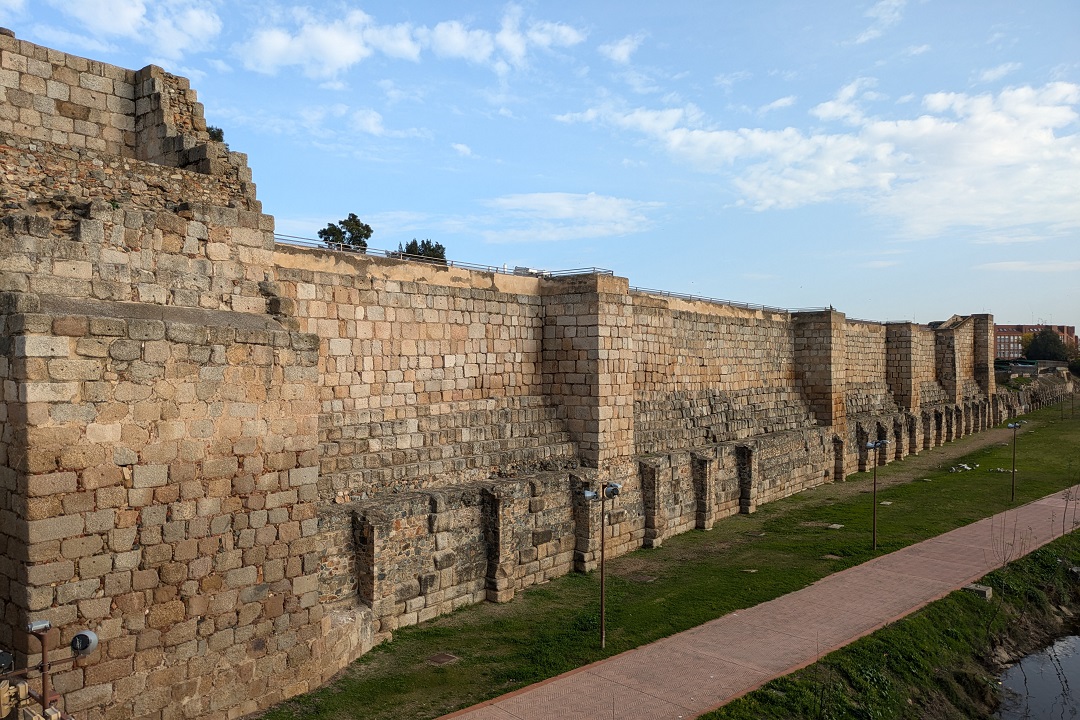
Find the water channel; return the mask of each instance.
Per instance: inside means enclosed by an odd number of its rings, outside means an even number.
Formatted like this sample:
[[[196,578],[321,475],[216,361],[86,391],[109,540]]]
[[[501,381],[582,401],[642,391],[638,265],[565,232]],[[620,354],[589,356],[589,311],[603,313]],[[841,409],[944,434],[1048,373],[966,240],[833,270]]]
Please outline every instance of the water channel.
[[[995,717],[1001,720],[1065,720],[1080,718],[1080,636],[1072,635],[1057,640],[1052,645],[1026,657],[1002,673],[999,678],[1003,689],[1003,702]]]

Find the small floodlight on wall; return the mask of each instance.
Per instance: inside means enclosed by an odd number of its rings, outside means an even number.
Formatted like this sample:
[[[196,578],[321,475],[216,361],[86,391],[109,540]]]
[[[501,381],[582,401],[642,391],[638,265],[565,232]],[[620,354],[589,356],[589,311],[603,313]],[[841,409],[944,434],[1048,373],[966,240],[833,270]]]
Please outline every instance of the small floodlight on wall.
[[[619,495],[621,491],[621,483],[609,483],[605,485],[604,491],[605,495],[608,499],[612,499]]]
[[[599,499],[599,495],[597,492],[590,490],[582,490],[583,497],[587,500],[595,500]]]
[[[10,671],[13,667],[14,663],[14,659],[12,654],[5,650],[0,650],[0,674]]]
[[[71,641],[70,645],[73,652],[77,655],[83,657],[90,655],[98,648],[98,636],[93,631],[85,630],[76,634]]]
[[[34,634],[38,634],[47,632],[52,628],[50,620],[36,620],[28,623],[27,626],[27,632]]]

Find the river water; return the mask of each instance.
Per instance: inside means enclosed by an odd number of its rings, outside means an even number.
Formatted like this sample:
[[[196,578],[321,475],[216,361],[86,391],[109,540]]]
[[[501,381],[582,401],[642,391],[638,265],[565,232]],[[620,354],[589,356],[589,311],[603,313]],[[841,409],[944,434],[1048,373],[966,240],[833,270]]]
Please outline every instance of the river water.
[[[1023,659],[1015,665],[1007,669],[999,678],[1003,687],[1003,702],[996,716],[1001,720],[1066,720],[1080,718],[1080,636],[1074,635],[1059,639],[1052,645]]]

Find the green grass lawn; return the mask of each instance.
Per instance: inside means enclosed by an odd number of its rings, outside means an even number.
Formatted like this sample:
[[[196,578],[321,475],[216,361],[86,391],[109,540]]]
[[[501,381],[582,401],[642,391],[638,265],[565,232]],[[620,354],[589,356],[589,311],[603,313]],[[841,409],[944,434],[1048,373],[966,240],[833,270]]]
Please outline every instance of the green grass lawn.
[[[382,645],[355,662],[330,686],[285,703],[266,714],[267,720],[365,718],[432,718],[638,646],[803,587],[828,574],[1010,508],[1010,474],[989,472],[990,468],[1011,468],[1011,444],[999,442],[878,492],[878,501],[893,504],[878,507],[878,552],[871,549],[870,472],[849,476],[846,483],[824,486],[760,507],[756,514],[722,519],[711,532],[696,531],[666,540],[662,548],[639,551],[608,562],[606,651],[599,650],[599,574],[575,574],[523,592],[510,604],[474,606],[430,622],[396,632],[392,643]],[[1080,482],[1080,419],[1061,420],[1057,406],[1031,414],[1018,440],[1017,505]],[[881,484],[912,473],[901,461],[878,469]],[[444,651],[461,659],[436,667],[426,659]],[[969,472],[947,471],[961,462],[980,467]]]

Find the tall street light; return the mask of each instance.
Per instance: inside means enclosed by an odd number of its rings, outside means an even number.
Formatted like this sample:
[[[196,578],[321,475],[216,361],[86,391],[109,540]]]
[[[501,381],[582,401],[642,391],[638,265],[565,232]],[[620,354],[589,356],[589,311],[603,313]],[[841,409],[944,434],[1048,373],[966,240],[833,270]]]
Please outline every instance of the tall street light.
[[[607,521],[606,502],[609,498],[613,501],[621,492],[621,483],[606,482],[601,485],[601,492],[597,493],[586,489],[583,494],[586,499],[594,501],[598,499],[601,501],[601,537],[600,560],[600,635],[601,649],[606,649],[606,593],[605,560],[606,550],[605,545]]]
[[[877,469],[880,450],[888,444],[888,440],[879,440],[867,443],[867,450],[874,450],[873,467],[873,521],[872,525],[873,543],[873,550],[876,551],[878,546],[877,539],[877,514],[878,510],[877,495]]]
[[[1021,420],[1013,423],[1009,423],[1007,427],[1013,430],[1012,449],[1012,463],[1011,496],[1011,502],[1015,502],[1016,478],[1016,443],[1017,431],[1021,424]]]

